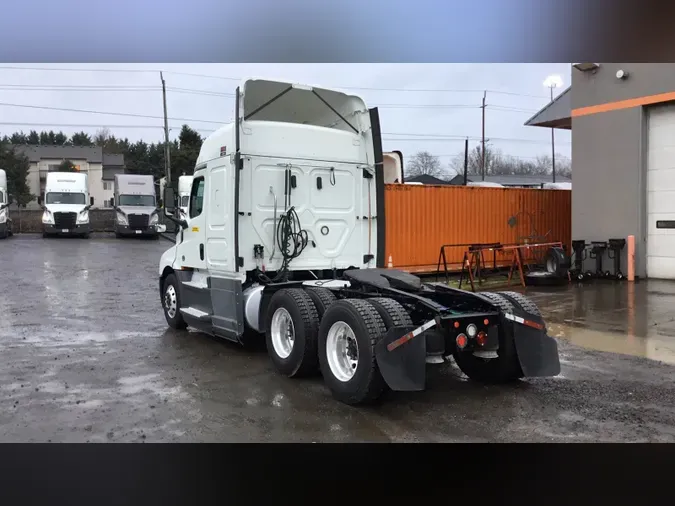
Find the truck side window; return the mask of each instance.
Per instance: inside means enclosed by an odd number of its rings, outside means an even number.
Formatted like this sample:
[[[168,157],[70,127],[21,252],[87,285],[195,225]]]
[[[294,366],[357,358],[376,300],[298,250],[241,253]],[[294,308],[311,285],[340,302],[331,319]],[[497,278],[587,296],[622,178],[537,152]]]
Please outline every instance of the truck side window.
[[[202,212],[203,206],[203,201],[205,181],[203,177],[199,177],[194,179],[192,187],[190,196],[189,217],[192,218],[199,216]]]

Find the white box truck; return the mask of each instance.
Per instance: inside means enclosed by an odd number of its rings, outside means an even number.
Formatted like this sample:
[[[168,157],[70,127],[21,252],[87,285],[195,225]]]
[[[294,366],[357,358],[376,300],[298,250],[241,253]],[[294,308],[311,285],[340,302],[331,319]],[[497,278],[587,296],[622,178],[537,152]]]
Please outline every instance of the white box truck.
[[[42,206],[44,211],[42,216],[43,236],[47,237],[63,235],[76,236],[88,238],[91,231],[89,215],[89,209],[94,203],[93,197],[89,197],[87,174],[76,172],[49,172],[46,179],[44,199],[39,197],[38,201]]]
[[[9,200],[6,171],[4,169],[0,169],[0,238],[6,238],[12,235],[12,222],[9,211]]]
[[[178,206],[180,210],[183,215],[183,219],[187,217],[188,209],[188,204],[193,181],[193,176],[187,175],[181,175],[178,180]]]
[[[411,391],[424,389],[427,363],[436,364],[453,355],[461,370],[472,380],[501,383],[525,376],[555,376],[561,371],[556,341],[548,335],[537,306],[517,292],[473,293],[438,284],[428,284],[407,273],[385,268],[385,178],[378,109],[368,109],[362,98],[329,89],[265,80],[247,80],[236,90],[234,122],[217,130],[203,142],[196,165],[186,220],[179,216],[173,188],[164,188],[165,212],[181,228],[175,243],[159,259],[159,294],[167,324],[176,330],[190,326],[205,333],[244,344],[257,340],[265,341],[272,365],[282,376],[297,377],[321,373],[327,387],[337,399],[348,404],[371,403],[387,390]]]
[[[165,231],[165,226],[159,224],[159,211],[156,199],[154,178],[150,175],[116,174],[114,181],[114,194],[110,202],[115,211],[115,233],[118,238],[127,236],[148,237],[159,238],[158,233]]]

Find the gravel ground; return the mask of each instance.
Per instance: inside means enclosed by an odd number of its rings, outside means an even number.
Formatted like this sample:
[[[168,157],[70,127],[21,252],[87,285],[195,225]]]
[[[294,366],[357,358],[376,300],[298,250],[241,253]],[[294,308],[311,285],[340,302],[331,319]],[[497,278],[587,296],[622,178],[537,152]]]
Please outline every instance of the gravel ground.
[[[487,387],[469,383],[451,363],[430,370],[427,392],[411,394],[392,394],[378,407],[351,408],[334,401],[319,379],[289,380],[274,374],[265,352],[250,352],[194,332],[169,331],[160,308],[156,269],[161,252],[170,245],[167,241],[119,240],[103,237],[86,240],[18,236],[0,243],[4,288],[0,293],[0,442],[173,442],[340,442],[344,441],[403,442],[545,442],[592,441],[675,442],[675,367],[641,357],[590,350],[559,340],[563,371],[557,378],[524,380],[512,386]],[[580,326],[580,318],[588,324],[590,311],[579,317],[578,289],[534,294],[543,312],[559,323]],[[575,321],[567,322],[560,305],[568,304]],[[598,328],[611,342],[621,335]],[[638,303],[633,312],[646,311]]]

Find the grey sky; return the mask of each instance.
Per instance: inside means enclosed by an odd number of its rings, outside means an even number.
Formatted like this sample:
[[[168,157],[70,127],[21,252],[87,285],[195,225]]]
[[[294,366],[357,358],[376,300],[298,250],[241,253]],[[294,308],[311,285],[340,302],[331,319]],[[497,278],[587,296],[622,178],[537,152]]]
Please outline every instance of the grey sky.
[[[481,134],[481,110],[482,90],[487,90],[486,135],[492,145],[507,154],[527,159],[550,154],[550,129],[522,126],[525,121],[548,102],[549,90],[543,87],[543,80],[550,74],[561,75],[564,85],[556,94],[569,85],[571,77],[570,63],[528,64],[148,64],[21,64],[0,66],[0,104],[17,104],[158,116],[163,116],[159,74],[155,72],[139,72],[16,70],[6,67],[24,67],[62,69],[100,69],[166,70],[168,116],[209,122],[170,120],[170,125],[179,127],[186,122],[205,136],[220,124],[231,121],[233,114],[233,92],[240,79],[246,76],[286,80],[337,88],[341,87],[364,98],[369,106],[379,106],[385,150],[399,149],[407,156],[424,149],[440,157],[446,167],[452,157],[463,150],[463,137],[470,136],[470,146],[476,145]],[[162,119],[142,118],[0,106],[0,133],[4,135],[17,130],[62,130],[67,133],[83,130],[94,134],[98,125],[107,125],[114,135],[135,140],[157,141],[162,139]],[[569,131],[556,131],[556,152],[569,157],[571,149],[571,136]],[[134,89],[105,89],[106,86],[141,87]],[[222,79],[184,75],[179,73],[218,76]],[[186,90],[203,90],[209,93],[196,93]],[[171,131],[172,138],[178,134],[178,128]],[[470,92],[441,90],[475,90]],[[16,126],[2,123],[21,123]]]

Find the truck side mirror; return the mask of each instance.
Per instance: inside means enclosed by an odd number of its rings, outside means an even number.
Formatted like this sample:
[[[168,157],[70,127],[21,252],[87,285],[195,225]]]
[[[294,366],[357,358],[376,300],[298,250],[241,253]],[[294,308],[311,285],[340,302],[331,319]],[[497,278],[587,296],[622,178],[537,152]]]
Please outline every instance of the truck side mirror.
[[[175,193],[173,188],[169,187],[165,187],[164,190],[163,200],[164,204],[164,210],[166,215],[174,215],[176,210],[175,205],[176,200],[175,199]]]
[[[115,207],[114,202],[114,197],[112,197],[111,199],[110,197],[109,204],[110,202],[110,207]]]
[[[37,199],[38,205],[42,205],[43,204],[43,200],[41,196],[38,196]]]
[[[90,197],[90,206],[93,206],[94,204],[94,197]]]
[[[158,207],[161,208],[163,207],[163,199],[160,198],[158,202]]]

